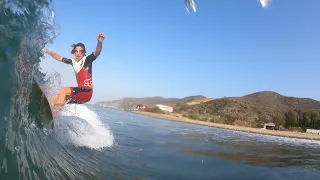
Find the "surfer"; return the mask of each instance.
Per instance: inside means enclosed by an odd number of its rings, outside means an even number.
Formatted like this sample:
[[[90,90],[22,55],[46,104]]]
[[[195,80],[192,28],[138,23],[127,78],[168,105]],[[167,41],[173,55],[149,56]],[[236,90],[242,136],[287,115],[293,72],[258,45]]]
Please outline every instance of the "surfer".
[[[92,96],[93,91],[92,76],[92,64],[95,59],[100,55],[102,48],[102,44],[104,40],[104,35],[100,32],[97,37],[97,43],[96,50],[87,56],[86,53],[85,45],[82,43],[73,44],[71,52],[75,57],[75,59],[70,59],[63,57],[60,55],[46,49],[42,50],[57,60],[73,66],[76,76],[78,87],[66,87],[62,88],[58,94],[54,96],[52,100],[54,105],[53,110],[53,115],[57,112],[61,106],[67,102],[68,104],[72,103],[81,104],[90,101]]]

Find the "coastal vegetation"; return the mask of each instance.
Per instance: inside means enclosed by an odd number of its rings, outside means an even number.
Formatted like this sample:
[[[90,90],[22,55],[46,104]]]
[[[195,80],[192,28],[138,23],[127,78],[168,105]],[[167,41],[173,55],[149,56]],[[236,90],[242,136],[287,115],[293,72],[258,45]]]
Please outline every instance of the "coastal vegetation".
[[[145,107],[144,109],[141,108],[138,110],[143,111],[165,114],[173,114],[176,116],[187,117],[187,118],[201,121],[249,127],[261,128],[262,124],[269,123],[275,123],[275,129],[281,130],[300,131],[304,131],[309,128],[314,129],[320,129],[320,102],[309,98],[288,97],[271,91],[262,91],[239,97],[226,97],[214,99],[209,99],[203,96],[192,96],[180,99],[174,98],[170,98],[168,99],[159,97],[147,98],[140,98],[135,101],[131,98],[130,101],[131,108],[137,107],[137,105]],[[173,107],[173,112],[171,113],[163,111],[154,105],[159,104],[162,104]],[[129,100],[123,99],[118,101],[113,101],[113,103],[121,104],[122,107],[128,107],[129,103],[123,103]],[[191,103],[196,101],[198,103]]]

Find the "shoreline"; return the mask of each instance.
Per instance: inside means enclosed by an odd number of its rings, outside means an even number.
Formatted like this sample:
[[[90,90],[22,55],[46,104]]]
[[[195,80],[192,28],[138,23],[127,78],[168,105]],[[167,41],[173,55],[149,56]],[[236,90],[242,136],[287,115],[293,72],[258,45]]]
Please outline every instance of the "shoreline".
[[[152,117],[167,120],[180,122],[194,124],[202,125],[212,127],[226,129],[245,132],[261,134],[268,135],[284,137],[293,138],[305,139],[314,140],[320,140],[320,134],[305,133],[289,131],[268,130],[266,129],[254,128],[241,126],[231,125],[216,123],[208,122],[204,121],[194,120],[184,117],[177,117],[170,115],[164,114],[160,114],[142,111],[129,111],[129,112],[133,113]]]

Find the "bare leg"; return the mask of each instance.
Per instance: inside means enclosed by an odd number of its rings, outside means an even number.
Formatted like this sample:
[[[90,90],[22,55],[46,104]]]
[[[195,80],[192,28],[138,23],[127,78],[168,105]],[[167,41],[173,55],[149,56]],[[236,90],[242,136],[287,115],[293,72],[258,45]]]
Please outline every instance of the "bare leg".
[[[56,99],[57,101],[57,99],[59,95],[58,93],[57,95],[56,95],[52,97],[52,102],[54,103],[52,103],[54,106]]]
[[[58,112],[58,111],[60,108],[59,104],[57,107],[55,103],[57,99],[58,98],[60,93],[55,95],[52,97],[53,110],[52,108],[53,119],[54,118],[56,118],[56,116]]]
[[[71,95],[71,89],[69,88],[62,88],[60,91],[60,92],[57,97],[54,103],[54,105],[61,104],[59,105],[63,105],[64,104],[66,100],[66,96],[69,95]]]
[[[71,95],[71,89],[69,88],[63,88],[61,89],[59,94],[54,96],[53,99],[54,100],[53,113],[54,118],[55,118],[58,112],[59,111],[61,106],[65,104],[66,98],[67,95]]]

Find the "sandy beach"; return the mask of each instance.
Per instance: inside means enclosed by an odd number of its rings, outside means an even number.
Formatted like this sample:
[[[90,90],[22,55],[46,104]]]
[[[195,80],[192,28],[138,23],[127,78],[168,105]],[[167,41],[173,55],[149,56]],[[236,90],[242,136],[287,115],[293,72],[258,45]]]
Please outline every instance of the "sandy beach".
[[[194,120],[184,117],[176,117],[172,115],[162,114],[140,111],[130,111],[133,113],[144,115],[161,119],[176,121],[187,123],[197,124],[202,125],[219,128],[229,129],[234,130],[253,133],[263,134],[277,136],[287,137],[294,138],[307,139],[316,140],[320,140],[320,135],[318,134],[305,133],[286,131],[268,130],[266,129],[254,128],[239,126],[223,124],[209,122]]]

